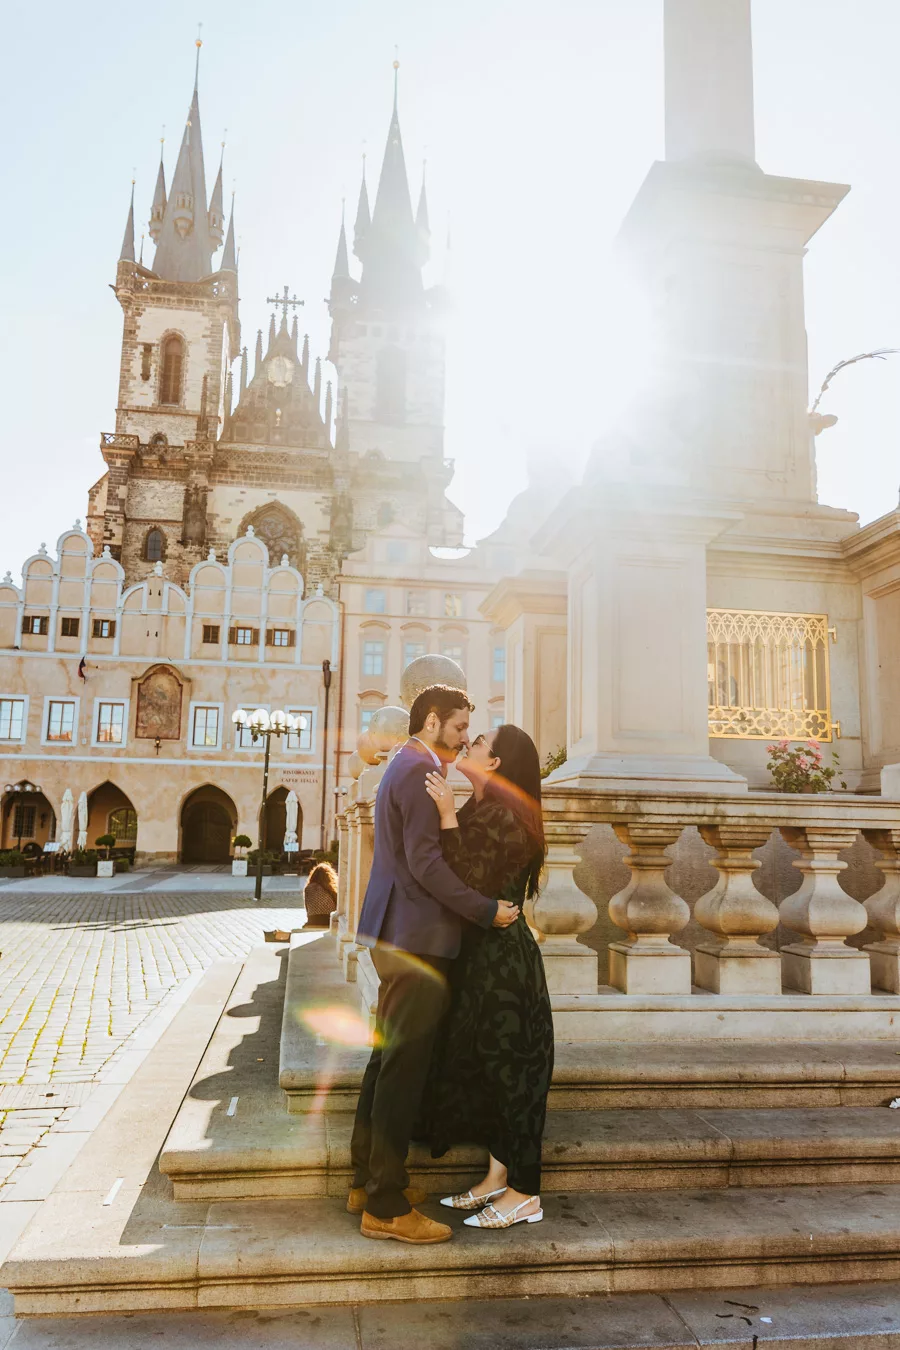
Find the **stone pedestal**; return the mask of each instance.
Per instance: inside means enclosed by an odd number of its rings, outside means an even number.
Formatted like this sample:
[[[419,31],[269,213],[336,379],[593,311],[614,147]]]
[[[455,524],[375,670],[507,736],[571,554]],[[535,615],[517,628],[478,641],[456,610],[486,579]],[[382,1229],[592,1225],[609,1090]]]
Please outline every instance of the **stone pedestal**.
[[[885,877],[885,885],[865,902],[870,924],[882,933],[881,939],[863,948],[870,958],[872,988],[900,994],[900,829],[865,831],[867,841],[882,852],[883,858],[876,864]]]
[[[538,933],[549,992],[553,994],[597,994],[599,981],[597,953],[577,940],[578,934],[588,931],[596,923],[597,911],[594,902],[579,889],[573,878],[573,871],[579,860],[574,848],[587,832],[589,825],[562,821],[546,821],[547,854],[544,880],[540,893],[533,903],[527,903],[527,918]]]
[[[683,826],[663,824],[625,824],[615,826],[615,835],[632,850],[626,860],[632,871],[632,880],[609,902],[609,915],[613,922],[628,933],[627,940],[609,944],[609,977],[611,985],[629,994],[689,994],[691,990],[691,955],[670,941],[671,934],[685,927],[690,917],[689,905],[668,886],[664,874],[672,861],[663,851],[680,837]]]
[[[836,878],[848,864],[838,859],[838,853],[852,846],[857,829],[809,825],[801,828],[781,828],[786,841],[801,852],[802,857],[793,864],[805,877],[800,890],[783,902],[780,909],[780,920],[788,928],[802,935],[802,941],[782,948],[782,973],[786,987],[817,995],[858,995],[872,992],[868,954],[847,946],[846,938],[864,930],[868,920],[866,908],[841,889]]]
[[[700,826],[700,833],[705,842],[717,848],[718,856],[712,862],[721,874],[717,885],[698,900],[694,908],[694,919],[715,936],[713,941],[699,944],[694,952],[694,981],[700,987],[717,993],[776,995],[781,993],[781,963],[779,953],[761,946],[757,938],[776,929],[779,919],[777,907],[755,888],[751,877],[760,864],[751,853],[765,844],[770,832],[765,826],[733,823],[720,826]]]
[[[747,781],[709,754],[707,647],[706,546],[739,516],[721,505],[703,501],[682,481],[662,486],[648,473],[635,486],[597,480],[572,492],[545,528],[547,542],[568,564],[568,759],[547,782],[586,790],[745,793]]]

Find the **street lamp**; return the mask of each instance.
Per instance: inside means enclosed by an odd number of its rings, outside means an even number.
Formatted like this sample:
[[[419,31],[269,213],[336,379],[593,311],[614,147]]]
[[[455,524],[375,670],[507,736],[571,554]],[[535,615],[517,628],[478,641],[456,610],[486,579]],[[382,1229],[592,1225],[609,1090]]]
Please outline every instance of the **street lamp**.
[[[258,708],[251,713],[239,708],[232,716],[233,724],[242,731],[249,728],[253,743],[264,738],[265,744],[262,795],[258,823],[258,838],[255,889],[255,900],[260,902],[262,893],[263,846],[265,830],[265,813],[268,791],[268,780],[271,740],[273,736],[285,736],[307,728],[308,722],[304,716],[296,717],[279,709],[270,714],[264,709]]]

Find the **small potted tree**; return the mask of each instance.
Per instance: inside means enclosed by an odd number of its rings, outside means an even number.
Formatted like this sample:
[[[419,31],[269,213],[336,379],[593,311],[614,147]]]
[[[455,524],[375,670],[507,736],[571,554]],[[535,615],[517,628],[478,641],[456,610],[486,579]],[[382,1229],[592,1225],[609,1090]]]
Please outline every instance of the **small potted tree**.
[[[0,852],[0,877],[7,877],[12,878],[25,876],[26,868],[24,854],[17,848]]]
[[[232,876],[247,876],[248,870],[248,862],[246,853],[252,844],[251,838],[245,834],[237,834],[233,840],[234,854],[232,862]]]
[[[115,863],[111,856],[110,851],[117,841],[113,833],[107,833],[97,838],[95,842],[98,848],[104,849],[104,856],[97,861],[97,877],[113,877],[115,870]]]

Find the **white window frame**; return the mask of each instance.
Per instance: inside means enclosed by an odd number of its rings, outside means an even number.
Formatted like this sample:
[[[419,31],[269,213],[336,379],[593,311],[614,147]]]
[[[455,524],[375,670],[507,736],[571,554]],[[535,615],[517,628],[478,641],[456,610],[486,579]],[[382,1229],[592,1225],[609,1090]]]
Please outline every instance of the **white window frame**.
[[[387,662],[387,640],[383,637],[372,637],[364,636],[362,641],[361,662],[361,674],[364,678],[377,679],[385,677]],[[367,670],[366,665],[367,657],[371,655],[373,657],[380,656],[380,670]],[[378,644],[381,653],[367,652],[368,644]]]
[[[292,645],[290,641],[292,628],[284,626],[280,627],[273,625],[270,630],[272,637],[271,646],[274,648],[287,649]],[[278,635],[283,635],[285,640],[281,642],[277,641]]]
[[[289,743],[289,737],[282,738],[281,746],[285,754],[298,755],[311,755],[315,753],[316,747],[317,723],[317,709],[310,707],[301,707],[289,706],[284,710],[293,716],[305,716],[309,718],[309,726],[308,731],[310,744],[306,749],[300,746],[292,747]]]
[[[233,747],[235,751],[245,754],[250,753],[263,753],[265,749],[265,740],[261,737],[254,743],[250,738],[249,728],[244,728],[232,723],[234,735]],[[248,714],[252,714],[257,708],[262,708],[267,712],[271,711],[270,705],[257,703],[237,703],[232,712],[242,709]],[[242,744],[243,735],[245,731],[248,738],[248,744]]]
[[[403,645],[403,668],[405,670],[410,665],[412,661],[428,654],[428,642],[424,640],[409,639],[405,639]],[[416,656],[407,656],[407,650],[411,647],[419,647],[423,650]]]
[[[224,703],[211,700],[198,699],[190,701],[188,712],[188,726],[187,747],[189,751],[202,753],[222,749],[223,727],[225,719]],[[195,710],[202,708],[215,708],[218,712],[218,733],[215,745],[200,745],[194,743],[194,728]]]
[[[54,748],[72,748],[79,744],[80,720],[80,696],[54,695],[45,695],[42,718],[42,733],[41,744]],[[50,707],[51,703],[69,703],[74,705],[73,728],[73,739],[68,742],[48,738]]]
[[[453,660],[465,668],[466,662],[466,644],[463,642],[448,642],[444,641],[441,645],[441,655]]]
[[[130,702],[128,698],[103,697],[99,696],[94,699],[92,719],[92,747],[106,749],[121,749],[127,744],[128,738]],[[122,739],[120,742],[106,741],[99,740],[99,716],[101,704],[114,704],[123,707]],[[60,744],[60,742],[53,742],[53,744]]]
[[[388,611],[387,590],[383,587],[370,587],[365,590],[363,601],[363,608],[365,613],[370,614],[386,614]],[[379,609],[369,609],[369,596],[377,594],[381,595],[383,599],[383,606]]]
[[[257,645],[253,640],[253,635],[254,629],[252,624],[246,625],[242,623],[233,623],[235,637],[235,641],[232,645],[240,647],[251,647]],[[249,640],[245,642],[239,637],[242,632],[247,632],[250,636]]]
[[[7,701],[20,702],[24,704],[22,720],[22,732],[20,737],[13,737],[0,739],[0,745],[24,744],[27,738],[30,696],[26,694],[10,693],[0,693],[0,701]]]

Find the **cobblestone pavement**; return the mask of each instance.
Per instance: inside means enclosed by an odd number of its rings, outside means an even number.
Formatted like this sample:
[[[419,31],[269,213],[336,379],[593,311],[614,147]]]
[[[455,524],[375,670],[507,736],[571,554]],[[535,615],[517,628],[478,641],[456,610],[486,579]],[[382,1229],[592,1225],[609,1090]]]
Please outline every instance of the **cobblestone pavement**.
[[[294,896],[272,894],[258,905],[244,895],[194,889],[198,878],[192,875],[193,887],[180,893],[172,889],[126,893],[40,893],[0,888],[0,1194],[24,1158],[60,1122],[86,1102],[98,1077],[129,1046],[129,1039],[183,982],[219,959],[238,959],[263,940],[264,929],[299,927],[305,918],[301,907],[285,905]]]

